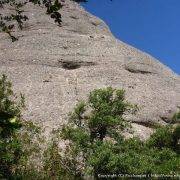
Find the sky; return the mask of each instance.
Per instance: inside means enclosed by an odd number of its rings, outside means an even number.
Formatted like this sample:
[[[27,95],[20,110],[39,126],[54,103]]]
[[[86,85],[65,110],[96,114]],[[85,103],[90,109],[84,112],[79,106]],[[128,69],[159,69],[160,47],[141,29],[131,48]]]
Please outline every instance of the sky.
[[[83,7],[91,13],[99,17],[105,21],[109,26],[113,35],[122,41],[127,43],[143,51],[148,53],[156,58],[169,67],[178,74],[180,74],[180,0],[111,0],[89,0],[89,3],[82,3]]]

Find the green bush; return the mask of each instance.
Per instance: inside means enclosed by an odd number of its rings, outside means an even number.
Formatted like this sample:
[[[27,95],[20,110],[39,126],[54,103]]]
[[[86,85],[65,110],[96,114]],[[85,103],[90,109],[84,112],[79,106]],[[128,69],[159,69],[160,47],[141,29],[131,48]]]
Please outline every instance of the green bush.
[[[162,128],[157,129],[156,131],[147,142],[147,145],[150,147],[155,147],[161,149],[165,148],[169,148],[175,151],[179,152],[180,148],[179,144],[180,134],[180,127],[178,124],[177,126],[173,128],[172,126],[166,126]]]
[[[138,175],[142,174],[148,177],[154,174],[176,175],[180,173],[179,162],[180,161],[179,150],[180,125],[160,127],[156,131],[147,141],[143,142],[139,138],[124,139],[121,133],[125,128],[129,128],[130,124],[125,121],[124,115],[128,113],[135,113],[138,108],[125,101],[125,92],[122,90],[118,90],[110,88],[95,90],[91,92],[87,103],[83,102],[79,103],[69,117],[69,122],[63,128],[53,132],[51,141],[44,147],[41,137],[40,128],[29,122],[22,121],[21,116],[21,111],[24,106],[24,99],[22,95],[19,102],[12,90],[11,84],[7,79],[4,75],[0,80],[0,178],[13,179],[68,179],[85,179],[88,175],[98,180],[100,175],[116,175],[121,174]],[[67,141],[66,148],[63,152],[59,150],[59,139]],[[43,145],[45,150],[40,160],[40,145]],[[34,166],[34,162],[40,161],[40,167]]]
[[[69,124],[63,127],[61,135],[62,138],[70,140],[71,144],[72,150],[76,152],[76,159],[81,158],[81,162],[78,164],[85,164],[84,171],[90,172],[90,168],[93,171],[95,176],[97,175],[97,172],[101,172],[99,166],[96,167],[92,162],[94,162],[93,157],[96,153],[96,150],[101,151],[102,148],[105,152],[102,151],[101,157],[105,157],[105,159],[99,159],[100,162],[95,161],[103,167],[104,171],[108,172],[103,165],[103,162],[106,163],[105,156],[103,155],[107,154],[107,159],[109,156],[107,152],[109,151],[110,154],[112,154],[113,146],[108,144],[108,141],[105,145],[103,140],[107,137],[113,139],[114,136],[119,142],[123,141],[122,136],[118,133],[119,129],[121,131],[129,125],[127,123],[122,116],[126,113],[134,113],[136,110],[138,108],[125,101],[124,94],[124,90],[118,90],[110,88],[105,89],[101,89],[95,90],[90,93],[89,99],[87,103],[82,102],[77,105],[74,110],[70,115],[70,119]],[[81,175],[85,175],[87,173],[81,172]]]
[[[117,90],[110,88],[106,88],[108,89],[103,89],[95,90],[90,93],[89,99],[87,104],[83,102],[79,103],[75,108],[73,113],[71,114],[70,119],[69,126],[65,128],[68,128],[77,133],[79,133],[76,131],[81,131],[80,135],[81,134],[88,134],[85,136],[89,136],[90,141],[98,140],[97,139],[101,140],[113,130],[117,128],[117,127],[122,130],[127,126],[127,124],[123,117],[124,114],[128,112],[133,112],[136,108],[137,110],[136,106],[134,106],[126,102],[124,98],[124,91],[122,90]],[[75,128],[72,128],[71,125],[74,126],[75,124]],[[87,112],[90,111],[89,113]]]
[[[58,142],[52,141],[48,148],[47,149],[44,153],[44,168],[43,166],[44,178],[47,179],[62,179],[66,180],[67,179],[71,179],[70,177],[72,176],[68,170],[68,166],[65,166],[65,164],[63,164],[61,154],[60,156],[59,149],[57,143]]]
[[[4,74],[0,80],[0,178],[11,178],[18,177],[28,168],[27,163],[29,159],[33,152],[38,152],[39,148],[33,141],[33,137],[34,137],[39,134],[39,128],[34,125],[34,124],[30,122],[26,122],[21,120],[21,111],[24,106],[24,98],[22,94],[19,100],[13,92],[11,83],[7,79],[7,78]]]
[[[179,123],[180,121],[180,111],[176,113],[175,113],[172,119],[172,122],[170,123]]]
[[[148,145],[152,147],[156,147],[161,149],[165,147],[171,148],[173,145],[173,137],[172,128],[168,126],[163,128],[158,128],[156,131],[151,137],[148,142]]]
[[[7,78],[4,74],[0,80],[0,177],[3,177],[7,175],[11,176],[13,171],[14,165],[16,165],[20,158],[22,152],[21,151],[21,145],[16,135],[16,131],[21,128],[20,117],[21,106],[22,108],[23,106],[23,101],[24,101],[23,97],[21,97],[21,101],[17,105],[13,99],[15,99],[15,95],[14,95],[12,90],[11,89],[11,83],[7,81]]]
[[[128,174],[142,174],[148,177],[154,174],[160,174],[173,175],[180,172],[179,165],[179,150],[178,152],[179,144],[179,125],[175,129],[171,126],[163,127],[157,129],[147,142],[141,142],[138,138],[124,139],[121,134],[122,130],[128,127],[128,125],[122,116],[127,113],[132,113],[136,111],[137,107],[132,105],[125,101],[123,90],[117,90],[110,88],[98,89],[91,92],[87,103],[82,102],[78,104],[70,115],[70,120],[68,124],[63,127],[61,134],[62,138],[70,141],[69,147],[75,159],[80,159],[80,162],[76,161],[77,167],[83,165],[81,173],[80,172],[81,177],[88,175],[93,176],[98,179],[99,175]],[[74,172],[78,172],[76,168]]]

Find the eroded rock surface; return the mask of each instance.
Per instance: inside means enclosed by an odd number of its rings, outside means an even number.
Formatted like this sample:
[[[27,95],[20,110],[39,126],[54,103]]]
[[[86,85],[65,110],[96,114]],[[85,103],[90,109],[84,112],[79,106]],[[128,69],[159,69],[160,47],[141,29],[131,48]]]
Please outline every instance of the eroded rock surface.
[[[43,126],[51,129],[64,122],[68,113],[79,100],[87,98],[87,94],[94,89],[110,86],[117,88],[122,88],[126,90],[126,96],[129,101],[138,105],[140,109],[136,116],[128,116],[127,119],[135,122],[142,123],[154,122],[167,123],[172,115],[180,106],[180,77],[171,71],[171,70],[149,55],[138,50],[114,38],[110,31],[104,22],[96,17],[92,16],[77,4],[71,1],[66,0],[62,11],[63,17],[63,22],[62,27],[57,26],[49,16],[45,15],[44,8],[27,5],[26,12],[30,18],[25,25],[24,30],[15,34],[20,37],[17,42],[12,43],[6,34],[0,33],[0,74],[4,73],[8,75],[9,79],[13,81],[14,88],[16,92],[24,92],[26,99],[26,109],[23,114],[26,119],[35,121],[43,124]]]

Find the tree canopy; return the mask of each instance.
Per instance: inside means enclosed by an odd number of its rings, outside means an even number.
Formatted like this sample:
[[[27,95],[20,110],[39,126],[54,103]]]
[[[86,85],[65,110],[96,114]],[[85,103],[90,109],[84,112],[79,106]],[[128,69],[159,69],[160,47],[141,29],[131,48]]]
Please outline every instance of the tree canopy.
[[[104,89],[98,89],[91,92],[87,103],[82,102],[78,104],[70,115],[69,123],[64,126],[61,132],[61,137],[70,142],[69,147],[71,152],[66,159],[73,158],[73,164],[75,164],[74,170],[74,174],[81,177],[89,175],[95,177],[95,179],[113,177],[118,179],[118,175],[126,176],[124,175],[144,175],[147,177],[153,176],[155,174],[165,174],[171,176],[173,176],[179,173],[179,167],[178,163],[179,159],[179,149],[180,127],[178,126],[174,127],[170,126],[161,127],[156,130],[147,141],[141,141],[137,136],[126,140],[122,134],[123,129],[131,130],[131,124],[128,124],[122,116],[128,113],[134,113],[138,109],[136,105],[132,105],[125,100],[125,91],[109,88]],[[81,166],[81,170],[77,168]]]

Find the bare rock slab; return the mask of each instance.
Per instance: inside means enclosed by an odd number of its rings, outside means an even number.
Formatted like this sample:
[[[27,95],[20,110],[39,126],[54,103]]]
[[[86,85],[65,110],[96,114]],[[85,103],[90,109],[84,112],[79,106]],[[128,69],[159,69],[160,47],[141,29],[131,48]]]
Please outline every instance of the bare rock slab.
[[[62,11],[63,21],[62,27],[57,26],[49,16],[47,16],[42,8],[28,5],[26,11],[29,17],[27,22],[23,31],[14,33],[20,38],[17,42],[12,43],[6,34],[0,33],[0,74],[6,73],[13,82],[15,91],[24,93],[26,98],[26,109],[23,113],[24,118],[41,123],[45,127],[52,129],[58,125],[64,123],[68,114],[79,100],[86,99],[90,91],[97,88],[104,88],[110,86],[117,88],[122,88],[126,90],[126,96],[128,101],[138,105],[140,109],[136,116],[128,116],[127,119],[133,122],[144,123],[153,122],[168,123],[174,112],[176,112],[180,106],[180,77],[153,57],[134,48],[114,38],[109,29],[103,21],[98,18],[91,15],[76,3],[66,0]]]

